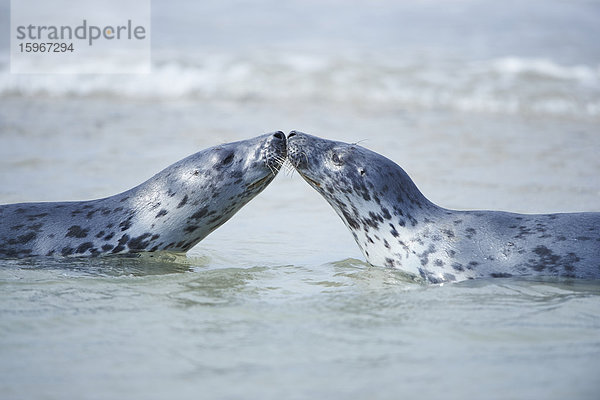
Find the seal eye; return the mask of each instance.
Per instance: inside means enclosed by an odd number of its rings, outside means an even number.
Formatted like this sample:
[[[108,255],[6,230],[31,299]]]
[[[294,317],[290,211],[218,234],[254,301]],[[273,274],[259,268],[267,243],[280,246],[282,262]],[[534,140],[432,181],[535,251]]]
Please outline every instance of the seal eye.
[[[343,165],[344,162],[343,161],[339,156],[337,153],[333,153],[331,158],[333,163],[336,165],[340,166]]]
[[[230,153],[222,160],[221,164],[224,165],[230,164],[233,161],[234,157],[234,152]]]

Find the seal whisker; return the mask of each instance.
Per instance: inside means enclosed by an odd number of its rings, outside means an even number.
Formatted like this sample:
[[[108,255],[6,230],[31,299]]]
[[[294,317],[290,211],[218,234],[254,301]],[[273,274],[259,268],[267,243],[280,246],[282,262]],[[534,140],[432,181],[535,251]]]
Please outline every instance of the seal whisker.
[[[278,171],[276,167],[272,166],[271,163],[266,163],[266,164],[270,171],[273,176],[275,176],[276,175]]]
[[[368,141],[370,139],[363,139],[361,140],[360,140],[351,144],[355,145],[359,145],[364,142]]]
[[[289,159],[290,158],[286,158],[281,165],[280,169],[283,169],[287,176],[288,175],[289,176],[295,172],[295,168],[294,167]]]

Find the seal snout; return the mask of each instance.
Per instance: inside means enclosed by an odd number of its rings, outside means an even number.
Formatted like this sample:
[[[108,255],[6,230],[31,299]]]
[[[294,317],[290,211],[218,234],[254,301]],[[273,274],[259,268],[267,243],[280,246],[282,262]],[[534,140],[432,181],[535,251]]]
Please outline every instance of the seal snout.
[[[283,164],[287,156],[287,141],[286,136],[283,131],[278,131],[271,134],[263,148],[264,159],[268,168],[275,174],[277,173]]]
[[[305,151],[303,148],[304,141],[302,136],[302,132],[297,131],[293,130],[288,134],[287,151],[289,160],[296,169],[305,168],[307,163],[307,159]]]

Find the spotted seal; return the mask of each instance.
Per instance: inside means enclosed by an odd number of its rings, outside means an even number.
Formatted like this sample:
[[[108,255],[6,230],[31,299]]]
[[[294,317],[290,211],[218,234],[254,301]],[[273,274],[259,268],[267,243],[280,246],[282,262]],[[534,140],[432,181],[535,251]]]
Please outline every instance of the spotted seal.
[[[328,201],[351,232],[367,260],[371,265],[397,268],[433,283],[463,280],[482,277],[504,277],[526,275],[549,275],[584,278],[600,278],[600,213],[577,213],[528,215],[494,211],[455,211],[442,208],[427,200],[403,169],[387,158],[357,145],[327,140],[292,130],[288,136],[288,158],[302,177]]]
[[[262,191],[274,178],[286,157],[286,138],[284,132],[276,132],[247,140],[224,144],[203,150],[173,164],[140,185],[122,193],[106,198],[88,201],[8,204],[0,206],[0,257],[57,256],[92,256],[162,250],[176,252],[186,252],[210,233],[228,220],[243,206]]]

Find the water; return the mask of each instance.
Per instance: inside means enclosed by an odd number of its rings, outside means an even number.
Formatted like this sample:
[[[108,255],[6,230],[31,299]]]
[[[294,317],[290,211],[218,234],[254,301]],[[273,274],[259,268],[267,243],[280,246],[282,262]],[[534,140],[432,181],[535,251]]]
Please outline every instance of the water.
[[[411,2],[273,2],[185,2],[153,3],[153,73],[149,75],[10,75],[7,58],[0,57],[0,203],[98,198],[129,189],[175,161],[214,144],[248,138],[268,131],[296,129],[332,139],[355,141],[400,163],[428,198],[442,206],[461,209],[495,209],[520,212],[599,211],[600,87],[600,3],[592,1],[495,2],[466,0]],[[89,260],[0,261],[0,392],[5,399],[230,398],[478,398],[597,398],[600,390],[600,287],[597,282],[549,279],[495,279],[440,286],[421,286],[397,271],[367,266],[350,234],[324,200],[297,176],[283,171],[265,191],[183,258],[167,256]],[[8,48],[8,1],[0,1],[0,49]]]

